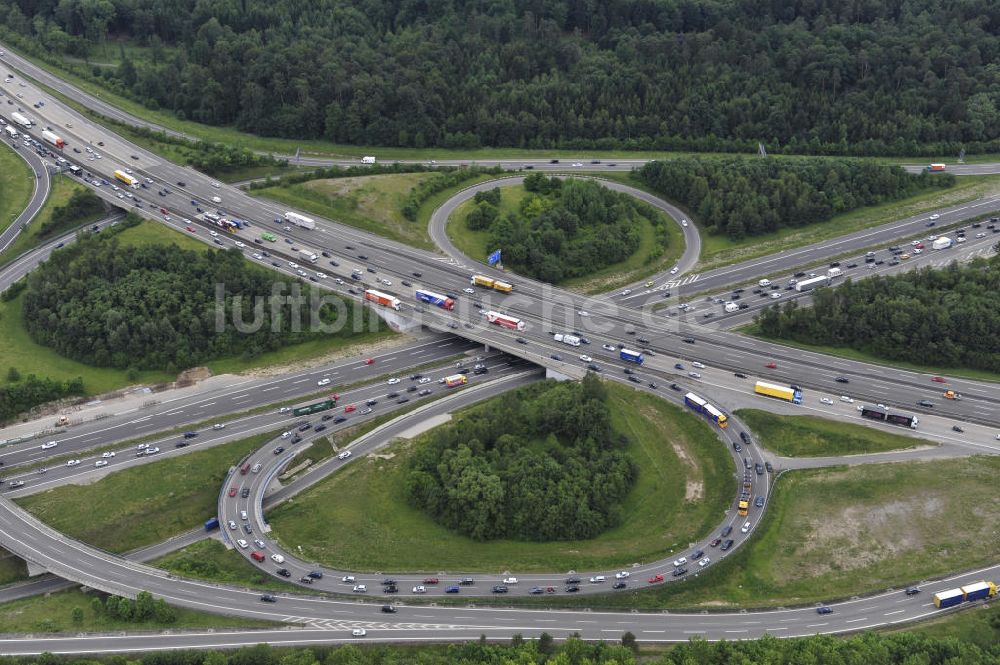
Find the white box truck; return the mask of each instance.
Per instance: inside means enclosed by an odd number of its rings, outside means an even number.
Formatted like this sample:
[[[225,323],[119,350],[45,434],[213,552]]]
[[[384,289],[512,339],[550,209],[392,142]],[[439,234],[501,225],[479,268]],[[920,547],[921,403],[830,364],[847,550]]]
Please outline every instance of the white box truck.
[[[363,164],[375,164],[376,160],[375,156],[363,156],[361,160]]]

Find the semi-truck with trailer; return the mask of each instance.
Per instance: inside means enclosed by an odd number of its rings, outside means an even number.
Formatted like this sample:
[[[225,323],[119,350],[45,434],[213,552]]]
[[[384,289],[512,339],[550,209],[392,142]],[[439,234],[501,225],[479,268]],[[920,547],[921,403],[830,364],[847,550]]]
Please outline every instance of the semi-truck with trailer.
[[[795,404],[802,404],[802,395],[801,391],[787,386],[783,386],[761,381],[757,381],[755,385],[755,393],[766,396],[780,399],[791,402]]]
[[[505,282],[481,275],[473,275],[470,280],[470,283],[474,286],[479,286],[492,289],[509,294],[513,289],[513,285]]]
[[[640,365],[644,362],[645,358],[643,353],[622,348],[619,353],[620,359],[625,361],[634,363]]]
[[[364,292],[364,299],[379,305],[391,308],[398,311],[401,304],[400,300],[390,295],[377,291],[369,289]]]
[[[489,323],[501,326],[512,330],[523,331],[526,326],[522,320],[492,311],[487,311],[485,315]]]
[[[453,310],[455,305],[455,301],[449,297],[428,291],[422,290],[415,290],[415,297],[419,300],[449,311]]]
[[[300,256],[305,260],[315,263],[318,259],[318,255],[311,250],[307,249],[300,249]]]
[[[810,278],[800,281],[795,284],[795,290],[798,292],[805,292],[821,286],[829,286],[832,277],[825,275],[812,278]]]
[[[14,122],[23,127],[27,128],[31,128],[33,123],[29,118],[20,113],[16,112],[11,114],[11,118]]]
[[[45,130],[42,134],[43,139],[53,145],[62,150],[66,145],[64,140],[60,137],[51,131]]]
[[[139,183],[138,179],[120,170],[116,170],[113,175],[116,179],[132,188],[137,188]]]
[[[997,585],[992,581],[982,581],[960,587],[935,593],[932,598],[934,606],[939,609],[944,609],[972,601],[992,598],[997,595]]]
[[[314,229],[316,224],[314,219],[293,212],[286,212],[284,216],[285,220],[290,223],[305,229]]]
[[[561,342],[573,346],[580,346],[581,342],[580,338],[574,335],[558,333],[553,336],[553,340],[557,342]]]
[[[311,414],[335,408],[337,404],[337,400],[332,395],[330,398],[304,406],[294,408],[292,411],[293,416],[311,415]]]
[[[861,416],[868,419],[916,429],[919,423],[918,416],[907,414],[891,413],[888,409],[880,407],[874,407],[862,406],[861,411]]]

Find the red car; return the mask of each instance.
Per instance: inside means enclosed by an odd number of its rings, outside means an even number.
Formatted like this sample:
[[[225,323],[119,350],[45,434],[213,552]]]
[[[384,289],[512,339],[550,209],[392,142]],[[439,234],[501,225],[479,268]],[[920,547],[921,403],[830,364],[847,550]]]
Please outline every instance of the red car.
[[[946,379],[942,377],[938,376],[934,376],[931,380],[934,382],[942,383],[946,383]]]
[[[375,361],[374,360],[373,358],[367,358],[364,363],[366,365],[373,365]]]
[[[355,411],[356,410],[356,406],[352,404],[346,406],[344,410],[346,414],[347,413],[350,413]]]
[[[651,584],[659,583],[664,581],[664,576],[660,574],[656,574],[648,579],[648,583]]]
[[[439,583],[439,579],[435,577],[428,577],[423,580],[423,584],[426,585],[435,585]]]
[[[555,587],[548,586],[550,587],[546,587],[546,593],[556,593],[556,591]]]
[[[235,497],[237,493],[237,491],[236,487],[231,487],[228,493],[229,497]]]
[[[191,226],[187,226],[186,229],[187,231],[192,233],[196,233],[196,230]]]
[[[925,247],[924,243],[920,242],[922,243],[917,243],[914,247],[917,249],[924,249]]]
[[[777,367],[776,363],[772,362],[769,363],[765,366],[770,369],[776,369]]]
[[[161,206],[160,211],[163,214],[168,214],[168,210],[166,208],[162,208]]]

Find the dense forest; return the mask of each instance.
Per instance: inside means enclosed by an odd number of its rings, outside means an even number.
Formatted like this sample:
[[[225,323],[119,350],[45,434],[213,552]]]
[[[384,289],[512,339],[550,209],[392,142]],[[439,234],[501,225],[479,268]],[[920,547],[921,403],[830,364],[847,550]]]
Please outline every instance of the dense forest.
[[[963,367],[1000,372],[1000,311],[997,307],[997,295],[1000,291],[1000,255],[987,259],[977,259],[965,266],[954,263],[943,269],[927,268],[890,277],[880,277],[853,282],[849,280],[835,289],[825,288],[814,291],[812,307],[799,307],[793,302],[766,310],[757,318],[761,333],[769,337],[862,350],[883,358],[942,367]]]
[[[751,640],[708,642],[698,639],[679,644],[662,653],[637,655],[636,646],[642,646],[631,633],[624,633],[619,643],[587,642],[574,638],[557,642],[546,632],[537,639],[525,639],[517,636],[508,644],[480,641],[447,645],[423,645],[351,644],[288,649],[275,648],[265,644],[230,650],[197,650],[105,655],[99,658],[46,653],[39,656],[0,656],[0,665],[396,665],[638,665],[806,665],[1000,665],[1000,645],[984,648],[953,638],[928,637],[912,633],[868,633],[845,638],[827,635],[790,639],[767,637]]]
[[[612,428],[606,392],[599,379],[590,374],[583,382],[545,382],[525,387],[510,396],[491,400],[452,423],[429,432],[417,449],[407,480],[407,492],[412,501],[448,528],[478,540],[511,539],[544,541],[592,538],[618,522],[619,503],[632,487],[638,469],[625,452],[628,440]]]
[[[755,151],[760,140],[772,151],[820,154],[956,155],[959,151],[1000,153],[1000,4],[989,0],[860,2],[761,0],[453,0],[436,2],[345,0],[58,0],[0,0],[0,17],[10,41],[45,58],[58,54],[87,59],[95,44],[120,39],[129,46],[119,67],[77,65],[76,70],[153,108],[171,109],[180,117],[270,136],[314,138],[365,145],[476,147],[489,146],[631,148]]]
[[[82,234],[77,242],[54,254],[28,276],[23,308],[25,326],[34,340],[70,358],[97,366],[178,371],[211,359],[232,356],[250,358],[285,346],[331,334],[345,336],[378,328],[379,320],[367,309],[339,298],[314,308],[309,298],[314,294],[306,284],[286,282],[271,272],[249,264],[237,249],[226,251],[185,251],[174,245],[129,246],[119,243],[115,229],[99,234]],[[314,328],[312,317],[315,310],[318,321],[336,331],[331,333]],[[301,299],[293,296],[298,288]]]
[[[646,260],[654,260],[662,254],[669,241],[665,229],[665,219],[649,206],[626,194],[615,192],[591,180],[549,178],[541,174],[530,174],[523,182],[528,195],[522,199],[517,213],[502,214],[500,208],[500,189],[476,193],[474,207],[463,221],[470,230],[488,230],[490,247],[502,249],[503,264],[516,272],[553,284],[575,277],[585,276],[610,265],[626,260],[639,249],[641,224],[647,219],[657,232],[657,244]]]
[[[869,160],[812,158],[799,160],[746,158],[708,159],[688,157],[676,159],[649,162],[636,171],[638,178],[659,193],[685,207],[698,217],[709,233],[724,234],[734,239],[758,235],[789,227],[796,227],[829,220],[833,216],[861,207],[904,198],[931,187],[948,188],[955,184],[955,175],[924,172],[912,174],[897,166],[881,164]]]

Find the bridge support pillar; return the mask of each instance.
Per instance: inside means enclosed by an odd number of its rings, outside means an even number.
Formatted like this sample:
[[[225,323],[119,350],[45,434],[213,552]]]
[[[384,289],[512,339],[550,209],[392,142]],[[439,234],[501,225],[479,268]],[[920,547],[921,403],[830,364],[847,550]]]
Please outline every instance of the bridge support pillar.
[[[558,381],[562,381],[573,380],[573,377],[567,375],[563,373],[557,371],[550,368],[546,368],[546,379],[553,379]]]
[[[29,577],[33,577],[48,573],[47,569],[41,566],[30,561],[26,560],[27,570]]]

